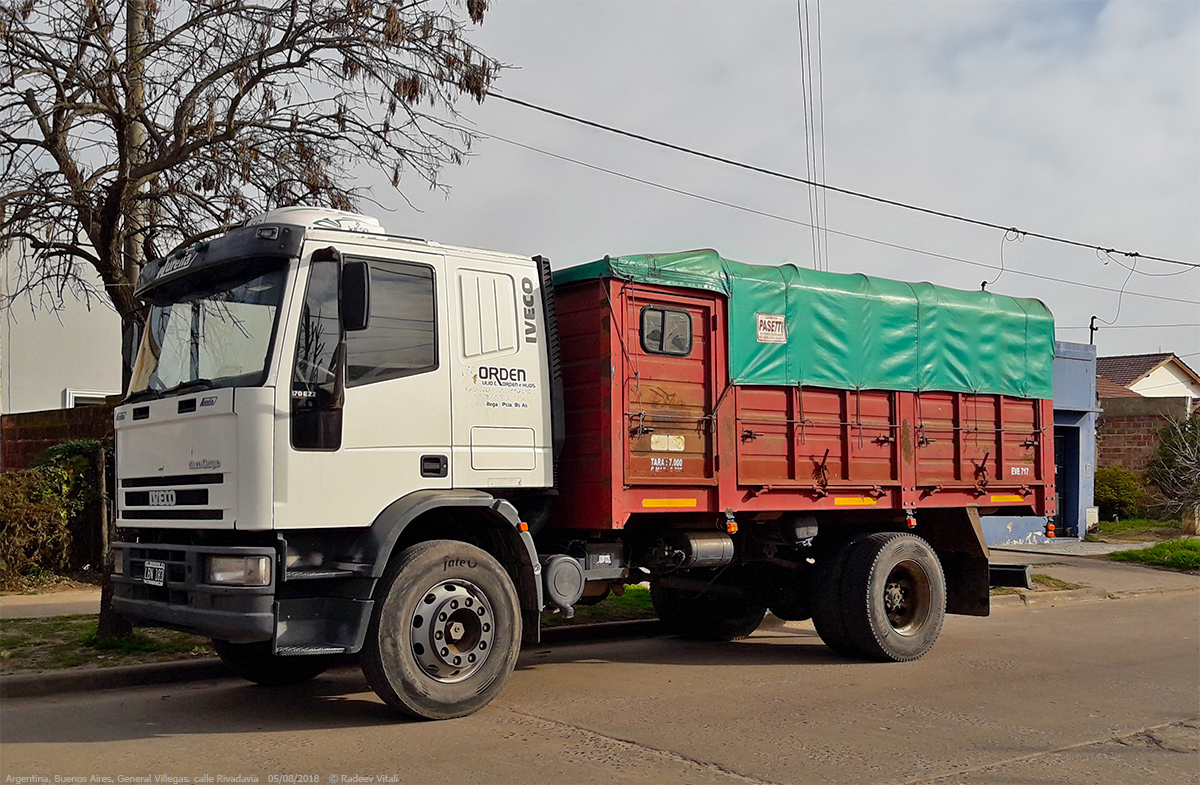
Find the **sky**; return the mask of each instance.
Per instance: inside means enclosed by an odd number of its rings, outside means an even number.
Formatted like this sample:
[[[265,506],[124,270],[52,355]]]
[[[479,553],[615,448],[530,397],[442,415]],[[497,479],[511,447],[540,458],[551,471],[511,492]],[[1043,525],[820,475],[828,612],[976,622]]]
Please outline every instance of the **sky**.
[[[819,101],[810,132],[829,184],[1083,243],[1200,263],[1200,2],[1045,2],[808,0],[809,56],[802,59],[796,2],[661,2],[494,0],[483,24],[469,33],[482,50],[508,64],[496,87],[509,96],[657,139],[788,174],[809,177],[804,92],[810,82]],[[362,173],[386,213],[372,207],[388,231],[446,243],[551,257],[555,268],[620,254],[712,248],[737,261],[814,267],[814,255],[833,272],[856,272],[971,289],[1040,298],[1055,312],[1059,339],[1087,342],[1090,316],[1105,320],[1095,338],[1101,355],[1172,351],[1200,369],[1200,270],[1140,260],[1131,276],[1130,259],[934,218],[829,192],[820,221],[828,229],[960,259],[975,265],[829,233],[819,255],[812,244],[812,210],[806,186],[665,150],[492,99],[460,105],[463,121],[490,137],[477,142],[467,163],[442,173],[450,195],[430,191],[414,178],[400,183],[409,204],[373,173]],[[516,146],[513,142],[639,179],[788,219],[767,217],[654,187]],[[1021,272],[1084,283],[1087,287],[1029,277]]]

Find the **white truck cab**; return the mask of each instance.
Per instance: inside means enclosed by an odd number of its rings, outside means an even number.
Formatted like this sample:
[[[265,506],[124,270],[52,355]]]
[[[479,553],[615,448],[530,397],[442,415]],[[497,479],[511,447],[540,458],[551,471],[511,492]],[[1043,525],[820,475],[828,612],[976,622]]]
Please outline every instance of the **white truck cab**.
[[[544,290],[550,278],[548,261],[386,235],[376,220],[364,216],[310,208],[284,208],[144,267],[136,295],[152,305],[126,402],[116,409],[118,558],[116,609],[138,621],[207,633],[234,669],[314,668],[323,655],[360,651],[372,620],[373,588],[406,535],[411,523],[429,527],[431,515],[515,554],[523,574],[514,575],[518,640],[522,614],[535,635],[541,604],[540,572],[528,527],[510,498],[536,499],[553,484],[552,392]],[[455,671],[453,656],[421,667]],[[500,605],[506,598],[478,596],[472,605]],[[464,679],[462,667],[445,685]]]

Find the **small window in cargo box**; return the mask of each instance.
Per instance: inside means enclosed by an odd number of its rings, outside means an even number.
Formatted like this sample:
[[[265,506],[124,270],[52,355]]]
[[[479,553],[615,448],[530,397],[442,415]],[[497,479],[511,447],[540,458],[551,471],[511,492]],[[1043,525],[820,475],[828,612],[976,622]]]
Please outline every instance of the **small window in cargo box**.
[[[692,323],[690,314],[684,310],[651,306],[646,306],[641,313],[641,328],[640,332],[642,348],[649,353],[682,356],[690,355],[692,348]]]

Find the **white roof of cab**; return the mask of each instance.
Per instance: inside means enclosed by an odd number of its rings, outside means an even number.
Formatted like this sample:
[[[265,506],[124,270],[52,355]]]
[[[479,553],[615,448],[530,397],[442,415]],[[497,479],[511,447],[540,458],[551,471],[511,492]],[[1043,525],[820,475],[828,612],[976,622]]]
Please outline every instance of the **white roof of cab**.
[[[247,220],[246,225],[250,226],[266,223],[284,223],[308,227],[340,230],[376,234],[386,234],[379,220],[369,216],[325,208],[302,206],[293,206],[274,209]]]

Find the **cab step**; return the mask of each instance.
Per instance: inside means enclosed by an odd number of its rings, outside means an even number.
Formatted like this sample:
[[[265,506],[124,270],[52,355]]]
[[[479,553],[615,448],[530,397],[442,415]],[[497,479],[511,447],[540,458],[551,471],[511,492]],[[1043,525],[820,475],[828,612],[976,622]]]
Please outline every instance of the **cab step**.
[[[316,646],[288,646],[284,647],[279,647],[274,653],[279,656],[300,656],[317,655],[342,654],[348,651],[346,647]]]
[[[287,569],[284,574],[284,581],[325,579],[355,577],[361,575],[362,571],[342,568],[309,568]]]

